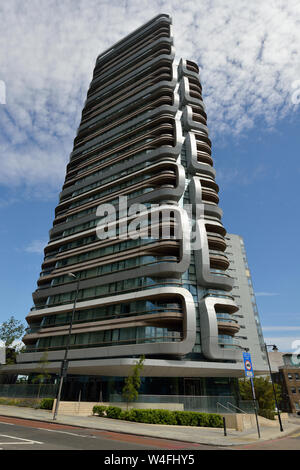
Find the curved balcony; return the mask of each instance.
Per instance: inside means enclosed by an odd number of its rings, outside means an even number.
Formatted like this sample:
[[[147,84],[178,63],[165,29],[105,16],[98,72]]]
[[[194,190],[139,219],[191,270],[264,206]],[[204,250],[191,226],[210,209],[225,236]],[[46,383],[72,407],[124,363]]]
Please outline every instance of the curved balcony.
[[[95,77],[93,79],[87,95],[87,100],[89,100],[98,93],[104,90],[107,91],[111,91],[112,87],[123,86],[130,81],[133,75],[139,78],[142,74],[146,78],[152,76],[154,67],[154,71],[162,65],[161,60],[155,61],[153,65],[152,60],[151,61],[152,64],[149,68],[149,64],[144,62],[135,69],[135,73],[126,73],[126,69],[122,74],[112,74],[112,76],[108,77],[108,80],[103,81],[101,76]],[[168,71],[170,68],[171,63],[168,63]],[[119,76],[122,75],[122,77]]]
[[[199,68],[197,64],[196,63],[189,60],[186,60],[186,68],[191,71],[196,73],[199,74]]]
[[[220,235],[223,237],[227,234],[226,230],[221,223],[217,224],[218,223],[210,223],[206,221],[205,224],[206,230],[212,234]]]
[[[213,178],[208,176],[200,175],[199,177],[201,184],[202,188],[208,188],[214,190],[217,195],[219,191],[219,187],[218,185]]]
[[[76,139],[81,140],[79,139],[89,140],[89,137],[94,138],[100,135],[111,131],[115,128],[125,124],[131,121],[140,120],[146,113],[154,111],[161,106],[172,106],[173,102],[172,96],[167,95],[163,95],[156,98],[149,103],[146,103],[138,109],[134,109],[130,112],[128,111],[124,116],[124,112],[118,112],[118,118],[114,120],[110,119],[107,117],[97,119],[95,122],[86,128],[79,128],[78,133]]]
[[[167,314],[169,318],[180,318],[183,314],[183,308],[181,303],[173,299],[165,299],[161,302],[149,301],[134,303],[127,302],[114,304],[106,307],[99,307],[95,309],[76,310],[74,318],[74,325],[76,324],[80,325],[85,324],[89,325],[95,322],[109,321],[115,319],[119,319],[131,317],[137,317],[145,315],[153,315],[160,319],[162,314]],[[46,316],[44,317],[39,327],[44,329],[51,328],[56,328],[65,326],[69,324],[71,317],[71,313],[66,314]]]
[[[218,194],[212,189],[204,187],[202,187],[202,196],[203,202],[218,204],[219,200]]]
[[[209,251],[210,265],[211,269],[215,268],[216,269],[222,269],[227,270],[230,264],[230,263],[226,255],[222,252],[211,250]]]
[[[221,334],[233,336],[240,331],[240,327],[237,320],[233,319],[229,313],[224,314],[216,313],[217,320],[218,326],[218,330]]]
[[[218,251],[225,251],[227,246],[224,238],[222,235],[215,233],[207,232],[209,250]]]
[[[67,285],[73,282],[71,278],[66,274],[71,268],[73,273],[79,272],[83,269],[82,267],[84,264],[84,271],[86,272],[86,276],[81,279],[88,279],[96,275],[91,273],[88,277],[88,270],[94,270],[97,266],[97,272],[96,276],[106,275],[112,272],[120,272],[138,268],[138,267],[155,265],[163,263],[179,263],[179,257],[170,255],[160,256],[149,255],[139,256],[133,258],[129,258],[114,262],[112,258],[110,263],[106,262],[109,260],[103,260],[100,258],[91,259],[90,261],[82,260],[81,263],[70,265],[66,268],[56,269],[51,275],[58,277],[63,277],[60,282],[53,279],[52,283],[40,284],[36,292],[56,286],[63,285]]]
[[[205,152],[201,151],[197,151],[197,161],[200,163],[209,164],[207,165],[213,166],[213,161],[209,154]]]
[[[218,340],[218,344],[222,347],[228,349],[240,349],[240,344],[238,340],[233,338],[222,337],[222,335],[219,335]]]
[[[199,135],[197,135],[196,138],[196,143],[197,151],[206,153],[210,155],[211,155],[211,145],[203,139],[204,140],[200,140],[199,138]]]
[[[201,107],[194,104],[192,104],[192,117],[194,121],[197,121],[205,125],[207,125],[207,115],[205,111]]]

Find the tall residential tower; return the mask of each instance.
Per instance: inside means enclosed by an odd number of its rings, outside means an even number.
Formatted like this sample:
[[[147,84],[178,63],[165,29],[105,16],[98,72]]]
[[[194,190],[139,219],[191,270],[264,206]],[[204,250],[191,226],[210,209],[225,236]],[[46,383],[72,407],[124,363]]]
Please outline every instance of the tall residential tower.
[[[236,377],[242,375],[242,349],[236,337],[240,329],[236,314],[238,307],[232,295],[233,280],[228,273],[229,260],[226,254],[226,231],[222,224],[217,186],[197,64],[185,59],[176,62],[170,17],[162,13],[100,55],[97,59],[59,200],[36,291],[33,295],[34,305],[27,317],[29,328],[23,340],[27,349],[19,358],[18,368],[24,373],[33,372],[46,350],[49,363],[48,370],[55,374],[59,373],[68,336],[70,319],[78,286],[78,295],[70,342],[68,376],[63,393],[65,398],[75,398],[80,383],[90,383],[86,399],[94,400],[101,392],[104,399],[118,392],[137,357],[145,354],[142,393],[217,395],[232,393]],[[130,232],[137,232],[137,207],[143,215],[138,237]],[[189,230],[191,226],[198,241],[196,245],[190,242]],[[99,228],[105,218],[106,227],[102,234]],[[163,234],[167,224],[170,231]],[[158,236],[152,236],[154,227]]]

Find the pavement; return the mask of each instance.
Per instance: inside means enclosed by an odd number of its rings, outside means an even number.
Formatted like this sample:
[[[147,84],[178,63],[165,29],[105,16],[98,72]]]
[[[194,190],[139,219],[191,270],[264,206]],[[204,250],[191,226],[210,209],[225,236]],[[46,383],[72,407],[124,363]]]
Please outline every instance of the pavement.
[[[258,438],[257,429],[253,428],[245,431],[237,431],[233,429],[227,429],[227,436],[224,436],[224,430],[220,428],[196,427],[165,425],[137,423],[94,416],[74,416],[58,414],[56,421],[53,421],[53,415],[51,411],[31,408],[4,405],[0,405],[0,416],[4,416],[46,422],[75,426],[82,428],[96,429],[128,434],[167,439],[185,442],[218,446],[234,446],[243,445],[276,439],[286,437],[300,431],[300,419],[293,418],[283,423],[284,432],[280,432],[279,428],[264,426],[260,426],[261,439]]]

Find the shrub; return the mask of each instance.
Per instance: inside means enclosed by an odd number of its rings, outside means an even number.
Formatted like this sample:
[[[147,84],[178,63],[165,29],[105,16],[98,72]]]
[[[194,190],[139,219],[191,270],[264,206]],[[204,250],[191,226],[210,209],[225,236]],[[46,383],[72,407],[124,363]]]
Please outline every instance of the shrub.
[[[182,411],[176,411],[174,412],[176,419],[176,424],[186,426],[198,426],[199,424],[199,413],[194,412]]]
[[[40,408],[40,400],[35,399],[31,398],[16,398],[12,399],[8,398],[0,398],[0,404],[5,405],[16,406],[25,407]]]
[[[128,411],[123,411],[117,408],[117,412],[113,411],[107,414],[108,417],[112,417],[129,421],[153,424],[180,425],[184,426],[215,427],[223,427],[222,417],[217,414],[212,414],[195,412],[181,411],[173,411],[161,409],[132,409]],[[109,407],[114,409],[117,407]]]
[[[132,421],[139,422],[154,424],[164,424],[173,425],[177,424],[176,417],[174,412],[168,410],[158,409],[133,409],[128,413],[130,413],[128,418]]]
[[[114,406],[108,406],[106,410],[106,414],[108,418],[119,419],[120,415],[122,411],[122,409],[118,407]]]
[[[176,425],[206,427],[223,427],[223,421],[221,415],[186,411],[173,411],[162,409],[138,409],[122,410],[121,408],[114,406],[104,407],[106,406],[94,406],[93,411],[94,414],[99,414],[99,416],[104,416],[104,411],[106,411],[106,415],[108,418],[119,419],[135,422],[154,424]]]
[[[131,411],[130,409],[130,411],[126,410],[122,410],[119,416],[119,419],[128,421],[132,421],[131,416],[132,416]]]
[[[40,403],[39,408],[48,410],[52,410],[54,401],[54,398],[45,398],[40,401]]]
[[[213,413],[208,415],[208,422],[209,422],[208,426],[211,427],[219,428],[223,428],[223,421],[222,416],[221,416],[217,414],[213,414]]]
[[[206,413],[198,413],[198,426],[205,427],[210,427],[210,414]]]
[[[6,398],[0,398],[0,404],[5,405],[17,405],[17,400]]]
[[[107,406],[99,405],[95,405],[93,408],[93,414],[97,414],[102,417],[106,416],[106,414]]]

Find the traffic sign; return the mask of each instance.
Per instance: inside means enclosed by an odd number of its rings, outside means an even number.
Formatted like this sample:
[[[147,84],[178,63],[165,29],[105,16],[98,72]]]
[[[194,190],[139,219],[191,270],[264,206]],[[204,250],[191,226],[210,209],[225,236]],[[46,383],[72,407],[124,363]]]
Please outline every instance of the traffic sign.
[[[251,378],[255,377],[254,376],[254,373],[252,365],[251,357],[250,353],[244,352],[243,353],[244,366],[245,372],[245,376]]]

